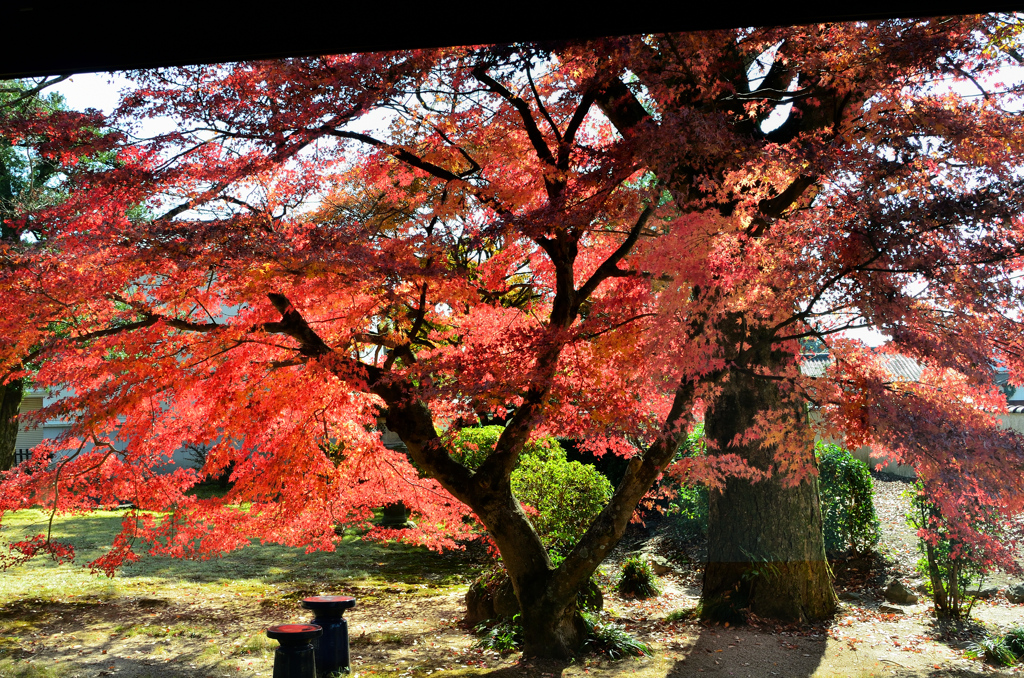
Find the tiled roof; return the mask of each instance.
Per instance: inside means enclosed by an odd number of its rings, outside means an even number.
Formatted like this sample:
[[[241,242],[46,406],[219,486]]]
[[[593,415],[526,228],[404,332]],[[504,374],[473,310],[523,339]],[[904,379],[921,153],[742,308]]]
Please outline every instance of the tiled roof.
[[[882,365],[895,379],[903,381],[919,381],[922,373],[922,365],[912,358],[896,354],[883,354],[880,356]],[[805,354],[801,363],[801,371],[805,376],[818,377],[823,376],[827,368],[831,363],[831,357],[825,353],[816,353],[814,354]]]
[[[923,369],[922,365],[912,358],[896,354],[886,354],[881,357],[882,366],[899,380],[916,382],[920,380]]]
[[[825,353],[816,353],[814,354],[803,354],[800,366],[801,371],[803,375],[811,377],[820,377],[824,375],[827,368],[831,363],[831,359],[829,355]]]

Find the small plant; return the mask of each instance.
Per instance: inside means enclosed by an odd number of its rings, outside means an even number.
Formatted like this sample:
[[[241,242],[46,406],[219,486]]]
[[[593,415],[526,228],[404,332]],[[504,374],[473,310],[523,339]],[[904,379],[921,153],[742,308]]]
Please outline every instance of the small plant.
[[[1019,660],[1024,660],[1024,626],[1018,625],[1010,628],[1004,636],[1007,646]]]
[[[610,622],[602,622],[597,615],[585,612],[581,614],[587,629],[588,639],[585,643],[584,647],[595,652],[603,653],[613,660],[626,656],[638,657],[654,655],[650,646],[640,641],[628,633],[620,626]]]
[[[819,486],[825,546],[829,552],[851,551],[860,556],[871,551],[878,543],[881,535],[880,524],[873,502],[873,485],[867,464],[853,457],[849,450],[835,444],[818,442],[815,447],[819,468]]]
[[[475,645],[479,648],[495,651],[503,654],[515,651],[521,646],[523,633],[520,618],[521,614],[517,614],[510,620],[488,620],[478,625],[474,630],[480,638]]]
[[[974,658],[983,658],[986,662],[999,666],[1010,666],[1016,663],[1017,657],[1010,648],[1005,637],[1001,636],[989,636],[967,647],[967,655]]]
[[[650,563],[640,556],[633,556],[626,559],[623,563],[623,567],[617,588],[621,594],[643,599],[654,597],[660,595],[660,591],[657,585],[657,581]]]
[[[671,623],[673,622],[686,621],[700,618],[701,614],[701,606],[699,603],[695,606],[676,610],[670,613],[666,616],[665,621]]]

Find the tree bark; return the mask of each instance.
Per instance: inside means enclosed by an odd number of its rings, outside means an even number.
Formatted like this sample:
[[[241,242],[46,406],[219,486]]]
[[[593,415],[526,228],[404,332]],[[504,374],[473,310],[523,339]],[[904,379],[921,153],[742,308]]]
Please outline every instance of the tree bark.
[[[19,428],[19,419],[18,414],[22,399],[23,391],[23,380],[15,379],[0,387],[0,471],[6,471],[13,467],[15,458],[15,448],[17,435]]]
[[[795,487],[784,487],[777,472],[767,479],[753,482],[737,478],[728,479],[721,490],[709,492],[708,562],[705,569],[702,596],[702,615],[709,620],[742,622],[746,610],[758,616],[791,621],[808,621],[832,616],[837,601],[831,583],[831,573],[825,556],[817,478],[812,478]],[[789,407],[791,423],[807,425],[803,409],[784,402],[777,381],[754,376],[750,372],[733,369],[724,382],[722,392],[706,416],[705,432],[721,453],[734,452],[760,471],[774,471],[775,446],[761,446],[760,440],[729,447],[734,438],[752,427],[757,414],[766,410]],[[806,453],[813,463],[813,449],[808,445]]]

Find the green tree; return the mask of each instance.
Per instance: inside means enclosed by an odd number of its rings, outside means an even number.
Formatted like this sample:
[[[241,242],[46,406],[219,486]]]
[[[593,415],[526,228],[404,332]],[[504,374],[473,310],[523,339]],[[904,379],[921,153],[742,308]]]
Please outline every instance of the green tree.
[[[5,260],[11,251],[31,247],[40,237],[31,229],[31,214],[51,204],[60,197],[58,163],[38,152],[36,146],[40,139],[32,135],[26,136],[16,133],[19,120],[46,110],[55,111],[65,109],[63,98],[57,93],[43,94],[43,90],[63,78],[35,81],[0,81],[0,260]],[[19,411],[26,383],[24,377],[14,377],[0,385],[0,471],[7,470],[13,466],[17,433],[19,428]]]

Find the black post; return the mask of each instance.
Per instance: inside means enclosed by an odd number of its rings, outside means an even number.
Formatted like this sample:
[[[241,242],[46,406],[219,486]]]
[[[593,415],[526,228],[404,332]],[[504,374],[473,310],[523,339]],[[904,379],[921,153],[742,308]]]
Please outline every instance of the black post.
[[[302,599],[302,606],[313,611],[314,616],[312,623],[323,628],[323,635],[315,645],[317,674],[318,678],[325,678],[339,671],[350,672],[350,653],[347,620],[343,618],[344,611],[355,606],[356,598],[348,596],[314,596]]]
[[[286,624],[270,627],[267,631],[267,636],[280,642],[280,646],[275,653],[273,673],[273,678],[316,678],[315,652],[312,642],[323,634],[323,630],[320,626],[309,624]]]

